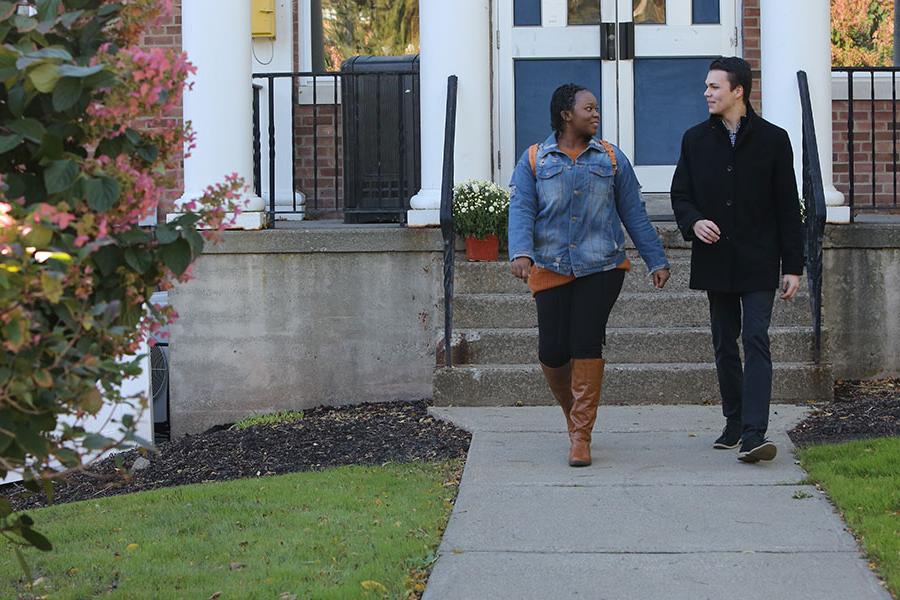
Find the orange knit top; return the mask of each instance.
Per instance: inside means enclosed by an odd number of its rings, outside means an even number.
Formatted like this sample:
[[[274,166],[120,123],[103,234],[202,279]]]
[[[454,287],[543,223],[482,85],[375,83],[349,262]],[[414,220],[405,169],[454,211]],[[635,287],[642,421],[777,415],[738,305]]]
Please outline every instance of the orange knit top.
[[[529,274],[528,281],[529,288],[533,295],[545,290],[564,285],[576,279],[574,275],[565,275],[540,267],[532,267]],[[631,269],[631,263],[627,257],[615,268],[627,271]]]

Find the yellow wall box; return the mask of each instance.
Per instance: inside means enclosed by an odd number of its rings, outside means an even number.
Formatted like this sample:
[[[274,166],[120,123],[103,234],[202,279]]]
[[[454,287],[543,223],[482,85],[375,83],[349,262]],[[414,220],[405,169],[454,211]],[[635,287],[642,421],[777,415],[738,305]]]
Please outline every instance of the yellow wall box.
[[[252,17],[251,26],[253,38],[269,38],[273,39],[276,37],[275,10],[275,0],[251,0],[252,12]]]

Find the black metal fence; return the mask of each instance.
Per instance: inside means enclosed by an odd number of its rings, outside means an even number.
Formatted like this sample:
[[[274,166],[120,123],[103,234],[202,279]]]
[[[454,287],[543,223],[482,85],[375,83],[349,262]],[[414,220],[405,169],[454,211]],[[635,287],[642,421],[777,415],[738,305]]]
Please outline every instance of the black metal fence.
[[[419,190],[421,183],[419,96],[419,77],[416,62],[415,71],[348,72],[282,72],[254,74],[254,188],[264,198],[273,219],[308,218],[342,218],[347,222],[405,222],[410,198]],[[284,151],[283,136],[290,137],[290,191],[285,190],[284,160],[278,153]],[[285,86],[290,86],[289,123],[284,103],[288,95]]]
[[[851,219],[861,213],[900,213],[898,200],[897,77],[900,67],[836,67],[831,70],[846,77],[845,95],[838,87],[833,101],[835,134],[834,147],[834,179],[836,187],[846,195],[851,211]]]

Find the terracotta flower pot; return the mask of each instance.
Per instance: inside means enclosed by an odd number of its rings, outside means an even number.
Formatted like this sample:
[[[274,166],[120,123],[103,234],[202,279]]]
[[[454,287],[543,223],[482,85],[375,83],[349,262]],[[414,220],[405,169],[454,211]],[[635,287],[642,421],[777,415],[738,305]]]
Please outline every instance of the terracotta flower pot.
[[[499,253],[499,237],[493,233],[482,238],[476,238],[472,236],[465,237],[466,259],[469,261],[497,261]]]

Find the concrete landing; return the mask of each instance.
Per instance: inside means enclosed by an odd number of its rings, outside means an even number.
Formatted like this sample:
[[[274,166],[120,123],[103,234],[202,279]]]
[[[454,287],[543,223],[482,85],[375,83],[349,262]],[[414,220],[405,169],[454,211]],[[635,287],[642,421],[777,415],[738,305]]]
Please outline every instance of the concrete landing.
[[[826,498],[812,486],[804,484],[805,474],[795,462],[787,430],[806,413],[802,406],[773,406],[769,436],[780,448],[774,462],[748,465],[736,461],[736,452],[710,448],[723,423],[719,407],[712,406],[601,406],[593,444],[594,465],[573,469],[565,464],[568,445],[562,413],[555,407],[489,408],[432,408],[432,413],[474,433],[458,497],[424,596],[425,600],[453,600],[495,598],[688,599],[746,597],[777,599],[889,600],[889,595],[868,568],[853,539]]]

